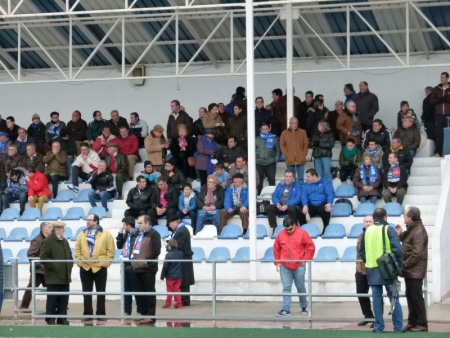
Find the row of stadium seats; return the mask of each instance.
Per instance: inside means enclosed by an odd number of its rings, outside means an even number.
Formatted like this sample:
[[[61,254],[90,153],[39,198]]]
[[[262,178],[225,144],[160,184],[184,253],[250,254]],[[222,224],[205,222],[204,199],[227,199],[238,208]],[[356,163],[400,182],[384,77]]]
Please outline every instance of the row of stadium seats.
[[[42,217],[38,208],[26,208],[21,217],[19,214],[19,210],[16,208],[8,208],[4,210],[0,217],[0,221],[5,221],[5,222],[17,220],[20,221],[34,221],[38,220],[43,221],[70,220],[75,220],[86,219],[87,215],[94,213],[98,215],[100,219],[107,217],[107,213],[105,209],[102,206],[92,207],[86,215],[82,207],[70,207],[64,216],[61,207],[51,207],[46,210]]]
[[[359,217],[363,217],[368,215],[372,215],[375,209],[376,209],[376,205],[372,203],[363,203],[359,204],[354,214],[350,204],[346,203],[335,203],[332,208],[331,215],[333,217],[347,217],[351,215]],[[401,204],[394,202],[388,202],[383,205],[383,207],[386,211],[388,216],[400,216],[403,214],[403,210]]]

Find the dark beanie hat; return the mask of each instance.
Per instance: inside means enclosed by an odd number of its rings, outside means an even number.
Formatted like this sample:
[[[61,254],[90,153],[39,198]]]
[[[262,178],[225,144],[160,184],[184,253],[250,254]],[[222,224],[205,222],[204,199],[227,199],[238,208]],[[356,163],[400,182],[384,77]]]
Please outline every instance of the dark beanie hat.
[[[236,88],[236,94],[240,95],[244,95],[245,91],[245,88],[240,86]]]

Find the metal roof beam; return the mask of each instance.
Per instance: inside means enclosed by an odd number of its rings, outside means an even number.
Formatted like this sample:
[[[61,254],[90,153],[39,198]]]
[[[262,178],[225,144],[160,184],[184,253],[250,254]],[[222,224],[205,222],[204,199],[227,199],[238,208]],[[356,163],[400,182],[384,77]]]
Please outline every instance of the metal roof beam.
[[[417,16],[415,11],[414,10],[410,8],[409,3],[406,4],[406,9],[408,12],[411,21],[413,26],[415,27],[415,31],[417,34],[419,42],[426,57],[426,59],[429,59],[430,55],[430,51],[429,50],[426,42],[424,33],[423,32]]]
[[[293,29],[300,35],[300,39],[304,42],[304,46],[310,55],[314,60],[317,65],[319,63],[319,59],[317,53],[305,33],[305,32],[301,26],[298,22],[293,20]],[[297,47],[296,50],[298,51]]]

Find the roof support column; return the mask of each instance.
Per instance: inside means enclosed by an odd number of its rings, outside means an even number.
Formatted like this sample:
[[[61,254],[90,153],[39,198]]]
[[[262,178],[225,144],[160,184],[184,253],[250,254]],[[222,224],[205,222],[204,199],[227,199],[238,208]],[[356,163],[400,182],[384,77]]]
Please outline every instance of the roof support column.
[[[286,35],[286,84],[287,106],[287,121],[294,116],[294,105],[293,74],[293,38],[292,7],[292,3],[288,3],[285,5]]]

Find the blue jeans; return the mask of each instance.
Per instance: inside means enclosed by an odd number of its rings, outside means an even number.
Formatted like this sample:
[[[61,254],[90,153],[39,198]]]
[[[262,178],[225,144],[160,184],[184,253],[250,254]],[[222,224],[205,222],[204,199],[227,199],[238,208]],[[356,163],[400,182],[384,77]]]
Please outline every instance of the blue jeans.
[[[14,195],[10,193],[6,193],[4,191],[1,197],[2,200],[1,205],[2,205],[4,209],[10,208],[10,203],[19,200],[20,210],[20,215],[22,215],[25,209],[25,204],[27,203],[28,197],[27,192],[22,192],[18,195]]]
[[[91,191],[88,195],[88,198],[91,205],[93,207],[97,206],[96,203],[96,201],[100,200],[102,205],[105,209],[107,211],[108,211],[107,204],[108,200],[112,198],[114,195],[110,192],[106,191],[102,191],[98,194],[95,193],[95,191]]]
[[[221,210],[217,209],[212,211],[199,210],[197,216],[197,220],[195,229],[195,233],[199,232],[203,229],[204,225],[204,221],[208,219],[211,220],[216,227],[219,232],[220,224],[220,211]]]
[[[287,170],[291,170],[294,171],[296,179],[297,182],[302,185],[304,184],[304,166],[303,164],[300,164],[296,165],[289,165],[287,166]]]
[[[188,216],[190,219],[191,223],[191,227],[194,229],[195,229],[197,222],[197,210],[195,209],[191,211],[189,211],[187,215],[184,214],[180,211],[178,211],[178,216],[181,218],[185,218],[183,217]]]
[[[375,317],[374,332],[379,333],[383,332],[385,327],[383,317],[383,301],[382,297],[383,289],[383,285],[371,285],[372,293],[373,310]],[[392,319],[395,333],[402,333],[403,329],[403,315],[401,306],[398,298],[397,298],[394,311],[392,315]],[[394,284],[389,284],[385,286],[389,299],[392,299],[392,296],[394,288]]]
[[[371,196],[365,197],[367,196],[362,196],[360,197],[360,201],[361,203],[365,203],[369,202],[373,204],[376,204],[377,198],[377,196]],[[369,199],[369,200],[366,199],[370,198]]]
[[[305,282],[305,275],[306,267],[300,266],[296,270],[291,270],[281,265],[280,268],[280,274],[281,280],[283,287],[283,293],[291,293],[292,287],[293,282],[294,282],[298,293],[306,293]],[[290,311],[291,303],[291,296],[283,295],[283,310]],[[300,306],[305,308],[308,305],[306,296],[299,296]]]
[[[331,158],[329,157],[315,157],[314,160],[314,165],[317,172],[320,176],[321,178],[325,178],[331,181],[332,183],[331,168]]]

